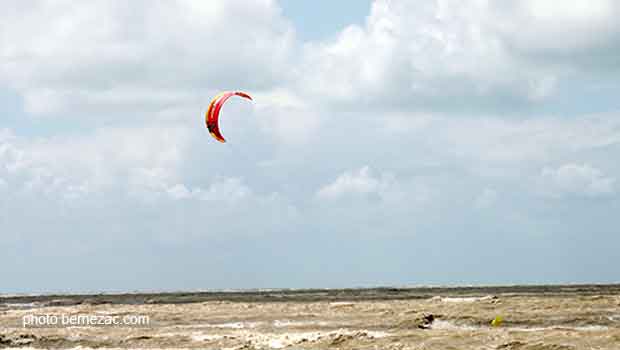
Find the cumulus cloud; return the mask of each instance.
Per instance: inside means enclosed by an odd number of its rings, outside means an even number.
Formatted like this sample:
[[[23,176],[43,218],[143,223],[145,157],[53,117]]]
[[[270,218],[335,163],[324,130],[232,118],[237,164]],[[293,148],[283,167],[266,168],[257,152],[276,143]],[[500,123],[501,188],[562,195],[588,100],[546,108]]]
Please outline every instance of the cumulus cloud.
[[[301,84],[307,91],[338,102],[363,103],[364,108],[377,106],[405,105],[416,108],[452,111],[472,108],[482,110],[508,104],[528,105],[555,95],[560,85],[568,79],[599,69],[599,60],[612,57],[607,53],[619,50],[620,26],[614,21],[620,8],[614,2],[602,0],[593,2],[577,1],[561,8],[548,1],[520,1],[505,5],[482,1],[467,2],[449,1],[416,2],[379,0],[374,2],[365,26],[351,25],[329,42],[309,43],[304,49],[304,69]],[[595,47],[601,50],[596,54],[592,53]],[[588,57],[596,59],[587,62]]]
[[[587,164],[582,164],[568,163],[557,168],[545,167],[541,172],[541,179],[544,187],[543,191],[548,194],[554,196],[559,196],[572,195],[594,197],[609,195],[615,193],[615,185],[616,179],[606,175],[599,169]]]
[[[252,193],[251,189],[244,184],[241,179],[235,178],[229,178],[227,179],[220,179],[210,185],[206,190],[199,187],[195,188],[189,188],[182,184],[177,184],[166,189],[167,194],[174,199],[195,199],[209,201],[235,201],[244,199],[253,194]]]
[[[29,241],[29,255],[46,256],[51,251],[67,256],[99,254],[110,245],[123,247],[137,237],[142,242],[172,245],[210,238],[226,240],[264,235],[277,235],[293,225],[299,216],[296,207],[290,199],[264,187],[254,190],[242,178],[216,173],[218,159],[211,161],[215,155],[197,147],[209,135],[201,133],[195,138],[192,130],[168,125],[157,125],[142,129],[106,128],[85,136],[34,138],[16,135],[5,130],[0,131],[0,215],[6,245],[17,244],[20,239]],[[199,167],[187,167],[192,158],[203,162]]]
[[[17,136],[6,130],[0,136],[0,174],[15,182],[15,187],[26,191],[59,192],[68,192],[70,197],[82,193],[134,186],[156,188],[164,178],[175,179],[190,139],[188,131],[182,127],[153,126],[144,128],[104,128],[88,134],[71,137],[55,137],[35,139]]]
[[[469,160],[476,163],[513,165],[524,168],[532,164],[538,165],[542,162],[554,160],[573,153],[609,149],[620,145],[620,123],[616,112],[603,115],[571,119],[542,116],[525,117],[517,119],[504,119],[490,116],[455,120],[443,117],[436,118],[418,133],[432,133],[436,148],[443,147],[443,151],[453,156]]]
[[[267,0],[250,3],[235,1],[217,2],[204,5],[194,1],[178,1],[154,5],[142,0],[120,5],[102,0],[83,4],[35,1],[26,6],[11,4],[3,11],[0,29],[6,39],[0,47],[0,80],[22,95],[27,111],[33,114],[134,119],[137,115],[173,119],[200,113],[201,107],[215,91],[225,88],[246,89],[266,96],[275,91],[280,101],[271,101],[269,115],[274,115],[275,128],[306,137],[303,129],[318,129],[316,111],[287,103],[302,100],[344,102],[363,108],[441,110],[461,113],[463,108],[470,110],[497,110],[506,104],[526,105],[555,95],[568,79],[577,79],[590,71],[615,65],[613,52],[619,50],[620,25],[615,20],[620,6],[611,1],[577,1],[560,8],[544,1],[524,0],[505,5],[476,1],[465,4],[454,1],[417,2],[376,0],[364,26],[349,26],[329,40],[302,44],[296,41],[294,27],[284,16],[276,1]],[[282,105],[282,95],[289,101]],[[568,90],[584,90],[571,86]]]
[[[26,109],[33,114],[48,114],[52,113],[102,115],[131,111],[134,115],[143,112],[160,113],[186,105],[200,105],[206,95],[224,87],[260,90],[286,80],[287,70],[281,68],[287,64],[294,40],[294,32],[291,26],[281,15],[278,5],[273,0],[249,2],[227,1],[204,3],[193,1],[177,1],[157,4],[141,1],[122,4],[106,1],[83,3],[35,1],[26,6],[15,3],[7,4],[0,18],[0,31],[5,39],[0,47],[0,80],[23,95]]]
[[[261,116],[259,122],[262,130],[270,137],[288,144],[302,144],[311,140],[311,136],[317,132],[321,123],[322,115],[326,111],[320,111],[317,107],[312,105],[293,90],[279,88],[254,94],[256,110],[256,114]]]
[[[526,0],[513,2],[509,4],[494,5],[495,27],[506,42],[510,44],[510,48],[522,54],[542,58],[546,56],[562,63],[579,63],[588,64],[592,70],[595,64],[601,63],[599,54],[606,50],[619,50],[618,40],[620,36],[620,26],[616,20],[620,12],[620,7],[616,2],[608,0],[587,1],[583,0],[572,1],[564,6],[558,6],[552,2],[543,0]],[[584,58],[584,53],[591,57],[590,61],[579,62]]]
[[[354,172],[345,172],[339,176],[331,183],[324,186],[318,190],[317,194],[318,198],[335,199],[349,195],[366,195],[364,196],[375,195],[382,196],[394,181],[393,176],[385,173],[378,177],[373,174],[373,172],[369,166],[365,166]]]
[[[497,89],[506,89],[522,83],[538,79],[536,72],[520,72],[519,67],[507,53],[502,43],[485,28],[487,9],[482,2],[464,5],[446,6],[431,2],[419,3],[375,1],[365,27],[351,26],[344,30],[333,42],[307,45],[306,49],[308,73],[305,83],[317,93],[323,92],[323,86],[330,86],[329,94],[339,99],[356,101],[362,96],[370,97],[373,103],[382,100],[402,102],[408,100],[416,104],[436,98],[447,98],[457,96],[486,95]]]

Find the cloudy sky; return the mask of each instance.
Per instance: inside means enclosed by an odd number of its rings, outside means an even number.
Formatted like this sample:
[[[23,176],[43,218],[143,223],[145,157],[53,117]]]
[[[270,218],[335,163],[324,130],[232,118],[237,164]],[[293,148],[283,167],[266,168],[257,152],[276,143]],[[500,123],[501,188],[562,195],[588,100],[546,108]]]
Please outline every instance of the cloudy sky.
[[[402,0],[300,2],[291,0],[221,1],[93,1],[15,1],[4,4],[0,21],[0,292],[97,291],[291,287],[346,287],[384,285],[620,282],[620,229],[620,5],[614,0],[553,1],[527,0],[504,3],[481,1],[406,1]],[[248,91],[256,100],[231,99],[224,108],[221,126],[227,145],[212,140],[204,127],[204,112],[213,94],[228,89]]]

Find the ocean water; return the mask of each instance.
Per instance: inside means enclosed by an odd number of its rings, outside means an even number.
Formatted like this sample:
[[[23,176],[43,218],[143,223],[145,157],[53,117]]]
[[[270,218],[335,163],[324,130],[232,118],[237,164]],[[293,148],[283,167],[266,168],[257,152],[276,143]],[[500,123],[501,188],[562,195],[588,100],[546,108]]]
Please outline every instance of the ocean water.
[[[446,287],[315,290],[272,290],[154,293],[133,293],[74,295],[18,295],[0,296],[0,348],[129,349],[470,349],[615,349],[620,349],[620,285],[570,285],[565,286]],[[24,326],[24,317],[39,316],[147,316],[149,324],[133,325]],[[499,327],[492,327],[489,322],[497,316],[502,316],[504,321]]]

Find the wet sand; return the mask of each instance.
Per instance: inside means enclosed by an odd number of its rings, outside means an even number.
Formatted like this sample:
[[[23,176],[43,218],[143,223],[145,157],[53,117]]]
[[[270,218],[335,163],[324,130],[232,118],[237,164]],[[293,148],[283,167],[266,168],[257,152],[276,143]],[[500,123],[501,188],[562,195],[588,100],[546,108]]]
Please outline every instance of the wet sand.
[[[86,349],[93,348],[156,349],[184,348],[201,349],[493,349],[620,349],[620,285],[574,285],[561,286],[460,287],[456,288],[394,288],[319,290],[277,290],[267,291],[86,295],[0,296],[0,348],[55,348]],[[150,322],[145,326],[22,327],[23,318],[29,315],[147,315]],[[490,320],[501,315],[505,321],[498,327],[491,327]]]

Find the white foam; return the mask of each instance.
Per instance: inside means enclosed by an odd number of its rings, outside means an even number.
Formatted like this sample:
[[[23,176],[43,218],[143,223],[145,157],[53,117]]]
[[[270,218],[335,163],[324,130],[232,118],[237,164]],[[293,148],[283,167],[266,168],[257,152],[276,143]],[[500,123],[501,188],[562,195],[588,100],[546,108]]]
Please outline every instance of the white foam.
[[[12,309],[30,309],[38,307],[42,306],[41,305],[41,304],[37,302],[32,302],[30,303],[6,303],[0,304],[0,306],[4,306],[9,308]]]
[[[277,328],[299,327],[312,326],[329,326],[331,323],[323,321],[302,321],[282,320],[276,320],[273,322],[273,326]]]
[[[607,326],[597,325],[590,325],[586,326],[572,327],[572,329],[579,331],[591,331],[595,332],[600,331],[607,331],[608,329],[608,327]]]
[[[273,349],[280,349],[293,344],[286,344],[280,339],[273,339],[269,341],[268,346]]]
[[[215,341],[225,339],[241,339],[248,341],[256,347],[261,348],[280,349],[308,342],[314,342],[333,339],[340,336],[350,336],[363,339],[375,339],[387,337],[392,334],[381,331],[379,331],[339,329],[334,331],[322,332],[264,333],[257,333],[243,329],[241,334],[230,335],[208,334],[198,332],[194,332],[189,334],[175,333],[159,334],[158,337],[165,336],[189,336],[193,341],[200,342],[204,342]],[[67,350],[95,350],[90,347],[76,346]],[[27,347],[21,347],[17,348],[5,348],[9,350],[34,350],[37,348]],[[96,348],[99,350],[116,350],[121,348]],[[158,349],[149,348],[149,350],[160,350]]]
[[[333,307],[351,307],[355,305],[355,303],[351,302],[332,302],[328,304],[330,305],[328,306]]]
[[[205,342],[220,340],[226,338],[226,336],[224,335],[203,334],[198,334],[197,333],[190,335],[190,338],[195,341],[201,342]]]
[[[441,330],[446,330],[465,331],[469,331],[478,330],[482,328],[478,326],[464,325],[458,325],[449,321],[441,320],[434,320],[431,325],[430,329]]]
[[[236,329],[252,328],[256,325],[247,323],[239,322],[231,322],[233,323],[229,323],[217,324],[209,325],[209,327],[215,328]]]
[[[261,322],[231,322],[229,323],[221,323],[217,324],[207,323],[200,324],[178,325],[174,325],[170,328],[206,328],[229,329],[250,329],[255,328],[261,324]]]
[[[560,326],[538,327],[514,327],[509,329],[511,330],[527,332],[532,332],[554,330],[562,330],[583,331],[590,332],[607,331],[609,327],[600,325],[590,325],[586,326]]]
[[[315,342],[327,339],[333,339],[340,336],[348,336],[360,338],[373,339],[383,338],[391,335],[387,332],[377,331],[360,330],[338,329],[340,330],[325,332],[290,332],[278,334],[254,333],[249,333],[244,336],[245,340],[253,344],[257,347],[262,348],[267,347],[273,349],[280,349],[308,342]]]
[[[482,301],[492,300],[496,297],[489,295],[481,297],[446,297],[436,296],[430,299],[433,301],[439,301],[449,303],[470,303]]]
[[[470,331],[485,329],[500,329],[509,331],[526,332],[536,332],[554,330],[569,330],[576,331],[595,332],[608,330],[608,327],[600,325],[576,326],[558,326],[560,325],[544,327],[516,327],[504,326],[498,327],[466,325],[459,325],[449,321],[443,320],[435,320],[431,325],[431,329],[440,330]]]

